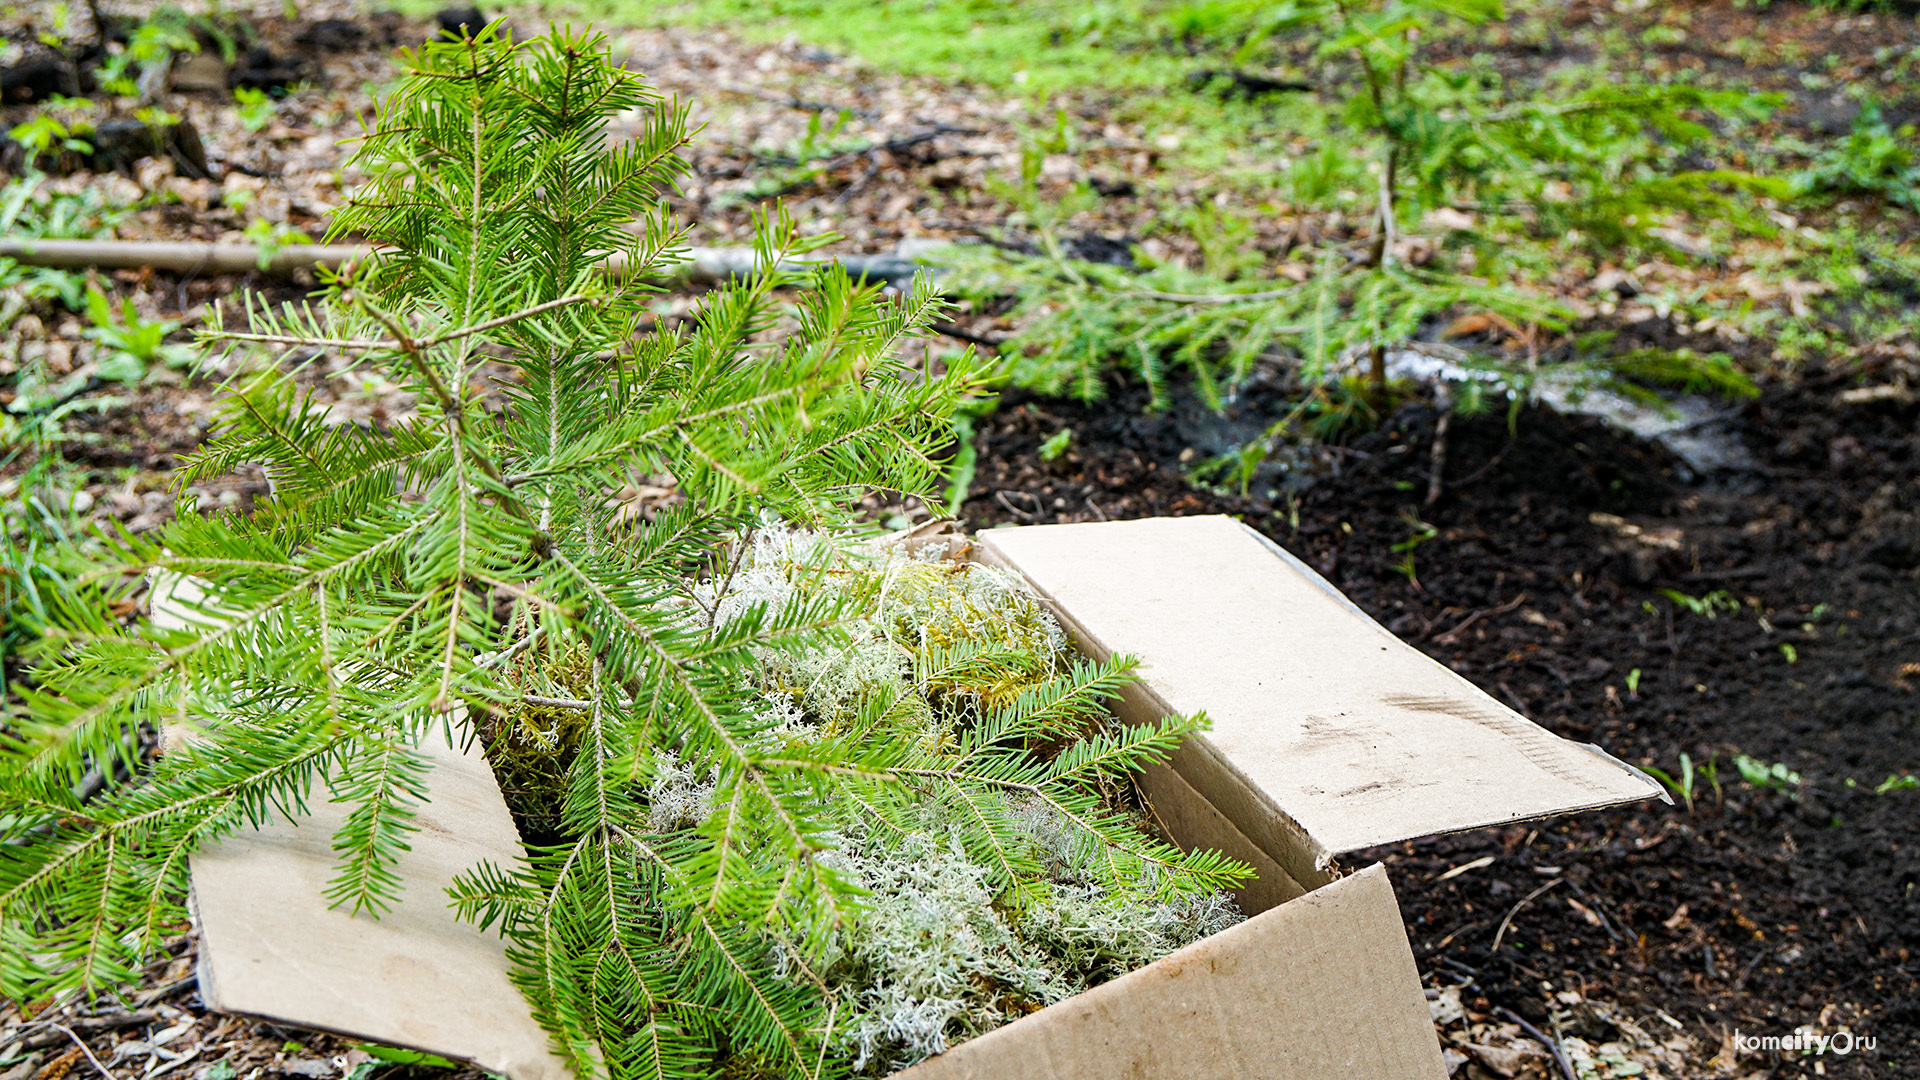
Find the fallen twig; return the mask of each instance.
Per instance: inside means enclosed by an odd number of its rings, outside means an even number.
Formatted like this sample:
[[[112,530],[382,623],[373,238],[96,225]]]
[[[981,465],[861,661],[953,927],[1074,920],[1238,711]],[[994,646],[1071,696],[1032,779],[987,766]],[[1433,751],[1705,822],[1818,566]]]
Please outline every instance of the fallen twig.
[[[1517,913],[1535,898],[1552,888],[1562,883],[1565,879],[1556,877],[1528,894],[1515,904],[1502,921],[1496,934],[1491,951],[1497,955],[1506,932]]]
[[[1441,496],[1448,449],[1448,435],[1453,414],[1451,408],[1443,407],[1437,420],[1431,454],[1431,470],[1429,483],[1423,505],[1432,507]]]
[[[1450,486],[1457,490],[1469,486],[1480,479],[1497,466],[1515,444],[1511,439],[1497,453],[1478,469]]]
[[[1023,510],[1015,506],[1009,498],[1009,494],[1006,490],[996,491],[996,500],[1010,512],[1023,521],[1033,523],[1039,521],[1038,512],[1041,508],[1038,497],[1029,492],[1017,492],[1034,502],[1035,511],[1029,511]]]
[[[1527,600],[1528,594],[1522,593],[1507,603],[1494,608],[1478,610],[1470,614],[1452,628],[1431,638],[1432,642],[1444,644],[1451,643],[1456,636],[1483,617],[1505,614],[1517,608]]]
[[[54,1021],[35,1021],[13,1029],[16,1033],[35,1028],[52,1028],[70,1040],[100,1074],[107,1080],[118,1080],[100,1061],[84,1041],[70,1026]],[[22,1043],[22,1049],[39,1049],[60,1041],[56,1038],[48,1041],[41,1046],[28,1045],[35,1040],[27,1040]],[[82,1021],[73,1021],[76,1025]]]
[[[1599,919],[1602,927],[1608,934],[1612,940],[1619,941],[1625,940],[1621,933],[1617,931],[1598,901],[1586,893],[1576,882],[1569,879],[1568,883],[1575,893]],[[1711,969],[1711,958],[1708,964]]]
[[[262,250],[258,245],[152,241],[35,240],[0,240],[0,255],[27,265],[64,269],[131,269],[146,268],[187,273],[233,273],[260,270],[268,274],[285,275],[297,269],[321,266],[335,268],[363,260],[373,253],[373,247],[358,245],[283,245],[268,255],[265,267],[260,266]]]
[[[1548,1036],[1533,1025],[1512,1011],[1503,1006],[1498,1006],[1497,1011],[1519,1026],[1524,1031],[1546,1047],[1566,1080],[1580,1080],[1559,1042]]]
[[[930,324],[930,328],[942,335],[997,350],[1006,339],[975,333],[950,322],[937,321]]]
[[[851,159],[880,152],[898,153],[949,135],[966,136],[977,136],[985,133],[977,129],[956,127],[945,125],[936,125],[926,130],[819,156],[804,159],[785,154],[769,155],[760,160],[768,164],[791,166],[808,165],[823,168],[831,168]]]
[[[103,1015],[79,1017],[63,1022],[72,1029],[91,1033],[148,1024],[158,1021],[161,1017],[158,1012],[149,1009],[108,1013]],[[43,1020],[28,1022],[10,1029],[0,1036],[0,1044],[7,1043],[30,1029],[61,1026],[61,1022]],[[39,1048],[56,1043],[59,1039],[47,1039]]]
[[[300,269],[323,268],[336,269],[371,258],[379,250],[369,245],[283,245],[267,251],[259,245],[158,241],[25,240],[0,240],[0,256],[27,265],[63,269],[151,269],[181,273],[202,274],[261,272],[282,277]],[[684,260],[662,267],[658,279],[687,284],[713,284],[755,273],[764,268],[755,248],[691,248]],[[822,255],[789,258],[776,264],[777,269],[792,270],[837,263],[852,277],[892,281],[911,277],[922,266],[912,260],[890,255]],[[625,260],[615,257],[602,262],[601,270],[616,277],[626,274]]]
[[[165,1000],[184,989],[197,985],[198,979],[197,972],[192,972],[163,986],[144,992],[135,999],[137,1004],[144,1006]]]

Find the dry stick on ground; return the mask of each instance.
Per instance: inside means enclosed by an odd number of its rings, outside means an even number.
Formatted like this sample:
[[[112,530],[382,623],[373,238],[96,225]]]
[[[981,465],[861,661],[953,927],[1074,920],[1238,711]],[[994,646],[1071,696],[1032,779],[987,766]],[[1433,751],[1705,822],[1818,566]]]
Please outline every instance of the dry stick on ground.
[[[1498,1011],[1519,1026],[1528,1034],[1546,1047],[1566,1080],[1580,1080],[1577,1074],[1558,1041],[1549,1037],[1533,1025],[1509,1009],[1504,1006],[1499,1006]]]
[[[1511,439],[1479,469],[1451,485],[1456,490],[1463,489],[1478,481],[1499,465],[1509,451],[1517,442]]]
[[[1006,338],[975,333],[950,322],[935,321],[929,325],[934,330],[942,335],[997,350],[1004,344]]]
[[[1453,412],[1450,406],[1443,402],[1436,426],[1431,455],[1431,475],[1423,505],[1430,507],[1437,503],[1442,493],[1444,472],[1448,453],[1448,435]]]
[[[1535,898],[1552,888],[1562,883],[1565,879],[1556,877],[1528,894],[1515,904],[1502,921],[1496,934],[1491,952],[1497,954],[1506,932],[1517,913]]]
[[[53,1021],[36,1021],[14,1029],[18,1032],[33,1028],[51,1028],[65,1036],[106,1080],[117,1080],[109,1070],[103,1065],[83,1039],[70,1027],[65,1024]],[[37,1049],[41,1047],[30,1047],[26,1044],[34,1040],[28,1040],[22,1043],[23,1049]],[[48,1045],[59,1042],[55,1037]]]
[[[74,1031],[96,1032],[149,1024],[163,1019],[160,1013],[150,1010],[136,1010],[121,1012],[113,1012],[100,1016],[83,1016],[62,1023]],[[30,1021],[0,1034],[0,1045],[10,1041],[33,1028],[61,1026],[52,1021]],[[56,1044],[60,1039],[42,1036],[27,1039],[28,1044],[42,1039],[42,1046]]]
[[[977,129],[940,125],[934,125],[926,130],[814,158],[801,159],[788,155],[770,155],[762,160],[766,164],[785,165],[814,165],[823,168],[830,168],[848,160],[882,151],[897,153],[925,144],[943,136],[977,136],[985,133]],[[942,156],[973,156],[976,152],[964,151]]]
[[[1447,644],[1460,633],[1483,617],[1502,614],[1512,611],[1526,601],[1528,594],[1522,593],[1507,603],[1494,608],[1477,610],[1450,629],[1431,638],[1434,643]]]
[[[64,269],[150,269],[201,274],[260,272],[283,276],[295,270],[320,267],[333,269],[370,258],[377,250],[367,245],[283,245],[266,252],[265,267],[261,266],[263,250],[259,245],[180,242],[54,240],[0,240],[0,256],[28,265]],[[686,259],[662,268],[661,279],[689,284],[712,284],[751,274],[763,267],[755,249],[741,248],[691,248]],[[795,269],[837,263],[851,276],[891,280],[909,276],[921,266],[913,261],[890,255],[811,255],[781,261],[779,269]],[[608,274],[625,274],[624,260],[616,257],[603,261],[602,267]]]
[[[1622,934],[1615,929],[1611,920],[1599,902],[1583,890],[1577,882],[1568,878],[1568,883],[1575,893],[1600,920],[1600,924],[1613,941],[1624,941]],[[1708,964],[1711,969],[1710,950]]]

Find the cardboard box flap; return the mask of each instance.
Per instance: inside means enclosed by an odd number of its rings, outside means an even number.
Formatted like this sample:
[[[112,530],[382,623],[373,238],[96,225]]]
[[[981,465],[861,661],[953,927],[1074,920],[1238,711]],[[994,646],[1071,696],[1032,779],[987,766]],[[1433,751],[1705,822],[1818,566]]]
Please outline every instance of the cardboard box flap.
[[[1233,518],[1211,516],[999,529],[978,536],[984,559],[1021,572],[1091,655],[1131,654],[1142,660],[1143,691],[1160,712],[1207,712],[1213,728],[1172,763],[1189,783],[1236,823],[1260,821],[1259,808],[1234,804],[1260,797],[1301,836],[1251,837],[1305,885],[1340,853],[1425,835],[1667,796],[1653,779],[1593,747],[1559,738],[1501,704],[1460,676],[1392,635],[1296,558]],[[1313,865],[1304,867],[1293,844],[1304,838]]]
[[[346,809],[318,792],[297,824],[278,818],[261,829],[238,833],[191,856],[193,904],[200,930],[199,985],[207,1007],[461,1059],[516,1080],[572,1080],[565,1063],[550,1053],[548,1035],[533,1021],[525,998],[511,982],[503,941],[457,919],[445,891],[456,875],[485,860],[508,867],[525,858],[518,835],[487,763],[477,747],[463,753],[435,736],[422,748],[434,762],[428,777],[429,800],[418,809],[418,830],[396,868],[406,885],[400,903],[377,919],[330,907],[323,893],[337,866],[330,843]]]
[[[435,733],[420,748],[431,763],[414,833],[395,870],[404,886],[399,903],[378,918],[331,907],[324,894],[338,863],[331,843],[348,810],[317,789],[297,820],[275,816],[257,829],[240,831],[190,854],[190,906],[200,933],[197,977],[202,1001],[210,1009],[466,1060],[511,1080],[573,1080],[508,975],[510,966],[502,939],[457,918],[446,892],[456,876],[486,861],[505,868],[524,861],[524,849],[491,769],[477,746],[456,749]],[[193,609],[205,596],[201,583],[190,577],[160,572],[154,580],[150,611],[155,625],[179,629],[205,619]],[[168,745],[194,736],[191,726],[175,723],[162,734]]]
[[[1383,868],[1374,865],[1100,986],[976,1038],[899,1074],[902,1080],[1110,1080],[1117,1077],[1177,1077],[1183,1080],[1441,1080],[1447,1075],[1401,918]]]

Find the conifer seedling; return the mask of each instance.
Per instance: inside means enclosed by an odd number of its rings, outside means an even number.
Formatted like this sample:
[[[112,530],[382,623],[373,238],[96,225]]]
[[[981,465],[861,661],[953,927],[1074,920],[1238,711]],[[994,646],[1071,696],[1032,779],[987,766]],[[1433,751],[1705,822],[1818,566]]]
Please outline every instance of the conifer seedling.
[[[858,559],[837,539],[851,499],[876,488],[927,494],[954,408],[980,378],[972,363],[902,360],[941,302],[924,280],[895,300],[826,268],[803,277],[776,268],[807,245],[786,216],[768,215],[757,240],[765,273],[714,291],[691,321],[654,320],[644,279],[676,252],[660,192],[679,172],[686,116],[613,60],[600,36],[562,32],[517,46],[493,32],[424,47],[356,156],[367,181],[333,225],[385,248],[307,305],[256,311],[245,329],[214,328],[215,342],[279,352],[284,363],[234,385],[214,439],[182,468],[182,484],[263,465],[273,489],[248,515],[191,512],[149,534],[103,536],[65,554],[74,592],[55,598],[16,720],[0,740],[0,988],[17,999],[124,984],[183,923],[188,854],[225,836],[325,799],[348,806],[328,898],[369,917],[415,897],[396,870],[425,794],[430,740],[480,740],[521,816],[528,862],[474,868],[454,890],[461,914],[506,936],[516,981],[580,1077],[812,1076],[884,1071],[1158,955],[1236,918],[1219,891],[1246,871],[1214,853],[1182,853],[1149,837],[1126,776],[1170,751],[1198,717],[1121,728],[1103,713],[1129,664],[1077,661],[1036,602],[1007,583],[940,560]],[[340,356],[413,392],[415,408],[380,426],[332,425],[298,386],[300,365]],[[971,938],[931,949],[901,898],[939,895]],[[673,477],[679,501],[639,520],[609,497],[632,476]],[[125,614],[162,601],[181,619]]]

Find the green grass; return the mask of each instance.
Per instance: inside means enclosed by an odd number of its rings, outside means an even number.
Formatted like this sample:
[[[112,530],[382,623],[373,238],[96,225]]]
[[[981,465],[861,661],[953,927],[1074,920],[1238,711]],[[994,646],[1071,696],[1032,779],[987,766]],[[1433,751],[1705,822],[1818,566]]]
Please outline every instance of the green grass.
[[[1139,26],[1153,20],[1153,5],[1138,3],[1000,2],[996,0],[939,0],[935,2],[880,0],[697,0],[664,8],[625,0],[589,0],[613,16],[634,23],[724,25],[755,38],[774,39],[792,33],[823,46],[844,49],[874,63],[908,74],[1029,92],[1041,98],[1059,92],[1156,86],[1181,78],[1176,58],[1140,43]]]

